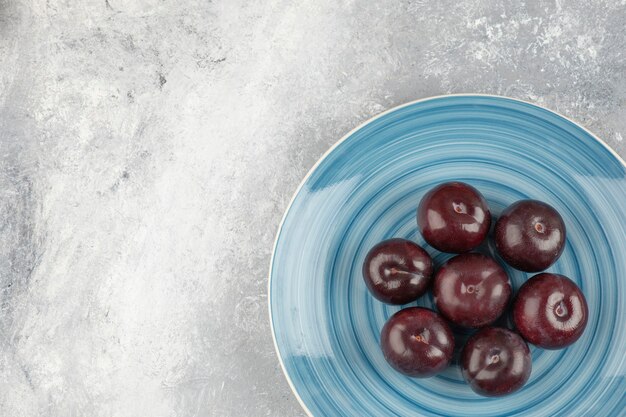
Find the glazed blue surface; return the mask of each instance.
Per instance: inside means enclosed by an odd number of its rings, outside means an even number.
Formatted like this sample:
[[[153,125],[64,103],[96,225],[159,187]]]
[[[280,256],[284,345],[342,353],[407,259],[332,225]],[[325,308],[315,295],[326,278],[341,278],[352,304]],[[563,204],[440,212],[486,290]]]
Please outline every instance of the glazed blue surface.
[[[270,276],[270,312],[275,341],[286,375],[305,409],[313,416],[498,416],[503,415],[536,416],[610,416],[623,414],[626,407],[625,355],[626,339],[626,169],[623,162],[603,144],[573,122],[543,108],[515,100],[491,96],[447,96],[412,103],[379,116],[347,135],[322,159],[301,185],[283,220],[275,245]],[[579,341],[565,350],[550,351],[532,347],[533,371],[528,384],[517,393],[501,398],[486,398],[475,395],[463,381],[457,365],[430,379],[412,379],[393,370],[385,361],[379,347],[380,330],[387,318],[402,307],[383,305],[369,294],[361,276],[361,265],[369,248],[385,238],[402,237],[418,241],[434,258],[437,266],[450,257],[426,245],[416,227],[415,210],[423,194],[438,183],[453,180],[467,181],[482,192],[496,217],[507,205],[519,199],[532,198],[548,202],[560,212],[566,222],[568,241],[561,259],[547,271],[568,275],[580,286],[587,298],[590,316],[587,329]],[[531,275],[507,268],[515,290]],[[434,308],[430,294],[411,304]],[[495,254],[491,239],[481,250]]]

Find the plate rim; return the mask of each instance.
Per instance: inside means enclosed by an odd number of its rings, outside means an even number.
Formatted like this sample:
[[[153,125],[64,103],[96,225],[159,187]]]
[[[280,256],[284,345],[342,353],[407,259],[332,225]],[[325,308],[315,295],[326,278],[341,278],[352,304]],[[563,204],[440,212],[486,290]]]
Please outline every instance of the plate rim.
[[[383,117],[390,113],[418,103],[450,97],[484,97],[500,99],[522,103],[543,109],[572,123],[584,131],[613,155],[622,166],[626,169],[626,161],[610,146],[602,139],[581,124],[572,119],[542,105],[525,100],[494,94],[472,93],[456,93],[431,96],[410,101],[390,108],[367,119],[346,133],[321,155],[316,162],[308,171],[301,181],[292,195],[285,209],[277,229],[270,257],[270,262],[268,274],[267,295],[267,308],[273,344],[282,372],[285,377],[292,392],[308,417],[315,417],[301,398],[287,371],[278,346],[272,316],[272,306],[271,286],[275,255],[278,242],[287,216],[295,200],[305,183],[323,161],[341,144],[359,130],[378,119]]]

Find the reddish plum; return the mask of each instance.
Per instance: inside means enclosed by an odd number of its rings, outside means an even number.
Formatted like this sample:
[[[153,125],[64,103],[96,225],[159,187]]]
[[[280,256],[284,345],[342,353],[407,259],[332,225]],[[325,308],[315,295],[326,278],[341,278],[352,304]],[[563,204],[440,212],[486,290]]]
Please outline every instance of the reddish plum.
[[[554,263],[560,256],[564,249],[566,238],[566,229],[562,218],[558,212],[548,204],[534,200],[521,200],[506,208],[499,218],[496,223],[494,235],[497,251],[508,264],[517,269],[528,272],[536,272],[544,270]]]
[[[385,358],[390,365],[400,372],[409,376],[422,378],[432,376],[446,368],[451,360],[454,348],[454,337],[450,328],[443,318],[431,310],[419,307],[412,307],[398,311],[385,324],[381,333],[381,347]]]
[[[393,304],[405,304],[415,300],[426,292],[431,279],[433,270],[431,258],[424,249],[409,240],[394,238],[379,243],[370,250],[365,259],[362,270],[365,282],[372,295],[382,302]]]
[[[568,278],[562,275],[549,273],[541,273],[531,278],[522,285],[517,294],[513,307],[513,319],[517,330],[527,341],[537,346],[547,349],[558,349],[570,345],[580,338],[586,326],[588,318],[588,307],[584,296],[576,284]]]
[[[512,393],[521,388],[530,377],[532,367],[530,350],[524,340],[517,334],[507,329],[492,327],[483,329],[471,336],[465,345],[461,354],[461,368],[464,379],[476,393],[485,396],[500,396]]]
[[[491,215],[486,201],[479,191],[467,184],[460,182],[448,182],[431,189],[422,199],[417,209],[417,222],[422,235],[429,244],[440,251],[452,253],[460,253],[467,252],[477,247],[486,238],[491,222]]]
[[[489,257],[478,253],[470,253],[455,256],[445,263],[435,275],[433,290],[434,299],[438,310],[446,318],[457,325],[474,328],[485,326],[494,322],[501,316],[508,304],[512,291],[509,279],[505,271],[496,261]]]

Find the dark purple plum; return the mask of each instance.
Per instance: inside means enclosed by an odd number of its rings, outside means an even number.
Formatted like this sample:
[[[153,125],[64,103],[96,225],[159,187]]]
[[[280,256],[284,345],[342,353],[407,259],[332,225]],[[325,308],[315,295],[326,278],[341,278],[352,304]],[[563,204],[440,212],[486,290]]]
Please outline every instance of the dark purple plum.
[[[463,349],[460,362],[463,376],[474,392],[484,396],[503,396],[517,391],[526,383],[530,376],[532,367],[531,355],[528,345],[518,334],[506,329],[494,327],[482,329],[469,338]]]
[[[415,300],[426,292],[432,276],[433,268],[431,258],[427,252],[415,243],[404,239],[394,238],[378,243],[368,253],[363,264],[362,272],[366,285],[374,297],[383,302],[391,304],[405,304]]]
[[[535,200],[521,200],[509,206],[504,211],[496,222],[494,236],[496,248],[501,257],[510,265],[516,269],[528,272],[538,272],[546,269],[554,263],[560,256],[564,249],[566,238],[566,229],[562,217],[551,205]]]
[[[559,349],[570,345],[580,338],[586,326],[588,318],[588,307],[584,296],[578,286],[568,278],[562,275],[549,273],[541,273],[527,280],[519,290],[513,305],[513,318],[517,331],[530,343],[546,349]]]
[[[479,191],[464,182],[450,182],[439,185],[425,194],[418,207],[417,214],[417,221],[420,232],[426,241],[435,248],[441,251],[451,253],[462,253],[470,251],[480,245],[487,235],[491,222],[491,215],[486,201]]]
[[[493,258],[477,253],[470,253],[455,256],[446,262],[438,271],[435,276],[433,288],[434,301],[440,313],[453,323],[461,326],[473,328],[481,327],[491,324],[500,317],[508,305],[512,291],[510,281],[505,271]]]
[[[412,377],[427,377],[435,375],[447,367],[452,357],[454,346],[454,337],[451,330],[445,320],[432,310],[419,307],[412,307],[398,311],[386,322],[381,332],[381,347],[386,360],[395,370]]]

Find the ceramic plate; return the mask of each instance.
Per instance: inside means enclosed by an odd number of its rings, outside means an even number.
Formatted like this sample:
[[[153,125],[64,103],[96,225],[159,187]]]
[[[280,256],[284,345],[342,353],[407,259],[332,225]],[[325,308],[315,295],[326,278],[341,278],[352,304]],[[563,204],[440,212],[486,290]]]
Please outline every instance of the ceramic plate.
[[[600,140],[575,123],[549,110],[524,102],[496,96],[461,95],[439,97],[410,103],[379,115],[346,135],[311,170],[294,196],[278,232],[270,269],[269,302],[272,330],[279,358],[291,387],[308,414],[315,416],[558,416],[623,416],[626,409],[626,325],[626,164]],[[509,203],[529,197],[550,203],[563,215],[569,236],[563,255],[548,271],[570,276],[582,289],[589,304],[589,324],[580,340],[565,350],[550,351],[532,347],[533,367],[529,382],[518,392],[502,398],[484,398],[473,393],[463,380],[456,364],[434,378],[412,379],[393,370],[384,359],[379,346],[380,331],[386,319],[402,307],[381,304],[368,293],[360,273],[365,253],[377,242],[392,237],[408,238],[425,247],[439,265],[449,257],[426,245],[416,227],[415,210],[424,193],[437,184],[454,180],[464,181],[481,190],[496,218]],[[507,267],[515,290],[531,275]],[[433,308],[432,298],[428,295],[411,304]],[[482,248],[495,256],[491,240]]]

